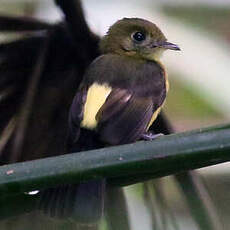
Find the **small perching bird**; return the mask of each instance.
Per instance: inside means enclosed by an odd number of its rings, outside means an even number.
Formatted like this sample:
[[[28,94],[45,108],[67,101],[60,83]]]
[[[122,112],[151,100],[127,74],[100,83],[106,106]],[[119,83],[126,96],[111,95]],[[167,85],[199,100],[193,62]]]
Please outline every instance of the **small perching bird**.
[[[71,145],[77,141],[80,134],[80,129],[86,129],[91,130],[96,133],[101,141],[110,145],[129,143],[148,136],[147,130],[157,117],[165,100],[168,87],[167,75],[163,66],[159,60],[160,56],[166,49],[179,50],[177,45],[167,42],[165,37],[159,28],[154,24],[143,19],[135,18],[124,18],[111,26],[107,34],[102,39],[100,43],[100,48],[102,55],[97,58],[89,67],[85,75],[82,83],[74,99],[70,112],[70,141]]]
[[[134,142],[140,139],[154,139],[156,135],[149,133],[148,129],[154,121],[159,113],[164,103],[168,88],[168,84],[166,72],[159,60],[162,53],[167,49],[176,50],[180,50],[178,46],[167,41],[164,35],[156,25],[143,19],[135,18],[124,18],[111,26],[108,32],[102,39],[100,43],[100,48],[102,55],[95,59],[88,68],[73,101],[70,111],[69,120],[69,127],[68,148],[69,152],[87,150],[101,147],[107,145],[116,145]],[[101,217],[103,210],[103,195],[105,187],[105,180],[101,181],[93,181],[68,187],[68,191],[72,188],[73,192],[69,192],[73,197],[73,214],[81,223],[90,223],[95,222]],[[59,190],[59,194],[66,195]]]

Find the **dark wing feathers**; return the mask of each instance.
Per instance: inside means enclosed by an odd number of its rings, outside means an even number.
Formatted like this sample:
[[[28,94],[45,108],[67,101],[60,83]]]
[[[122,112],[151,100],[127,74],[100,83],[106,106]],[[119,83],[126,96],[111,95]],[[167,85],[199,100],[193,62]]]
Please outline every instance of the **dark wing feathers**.
[[[98,112],[96,116],[96,120],[99,121],[101,122],[99,123],[105,122],[110,118],[117,114],[120,111],[124,109],[130,99],[132,94],[127,90],[118,88],[113,90],[112,90],[108,97],[107,96],[106,102],[102,106]]]
[[[83,118],[83,107],[86,100],[87,92],[86,88],[82,90],[79,90],[76,94],[73,100],[69,113],[69,119],[67,145],[67,147],[68,151],[72,151],[73,147],[73,146],[78,140],[80,133],[80,124]],[[75,149],[74,149],[75,151],[77,150]]]
[[[148,124],[150,120],[153,113],[153,103],[151,97],[139,97],[123,89],[116,89],[111,92],[106,101],[99,111],[98,120],[98,128],[97,130],[100,136],[101,140],[110,144],[114,145],[127,143],[135,141],[140,138],[140,135],[145,132]],[[117,100],[113,99],[116,98]]]
[[[152,97],[143,97],[136,95],[129,90],[116,88],[111,91],[105,102],[98,112],[96,118],[98,122],[97,131],[94,138],[98,138],[102,141],[109,144],[114,145],[128,143],[138,140],[141,134],[146,131],[147,126],[151,118],[154,111],[155,107],[153,103]],[[80,125],[82,118],[83,106],[85,99],[87,91],[81,89],[76,95],[73,101],[70,112],[69,121],[69,136],[68,141],[70,146],[74,146],[79,144],[81,137],[87,130],[81,129],[81,135],[80,132]],[[90,142],[89,138],[87,141]]]
[[[153,114],[162,104],[164,102],[166,94],[166,86],[165,82],[164,71],[161,66],[157,62],[139,61],[118,55],[107,54],[99,57],[92,63],[85,74],[81,89],[86,89],[96,82],[99,84],[108,84],[112,89],[104,104],[102,106],[96,115],[96,119],[98,123],[96,131],[97,137],[103,142],[114,145],[133,142],[139,139],[141,135],[145,132]],[[80,125],[82,117],[81,111],[82,112],[87,90],[77,93],[72,106],[70,115],[71,117],[69,125],[72,135],[75,135],[74,141],[79,135]]]

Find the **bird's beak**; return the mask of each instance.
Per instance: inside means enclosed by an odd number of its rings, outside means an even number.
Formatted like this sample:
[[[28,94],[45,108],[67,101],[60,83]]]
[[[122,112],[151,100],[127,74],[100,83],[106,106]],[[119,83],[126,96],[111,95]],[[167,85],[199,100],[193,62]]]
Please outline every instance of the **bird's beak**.
[[[166,49],[175,50],[180,51],[181,50],[178,45],[168,42],[164,41],[166,42],[163,42],[159,44],[158,43],[158,47],[160,47]]]

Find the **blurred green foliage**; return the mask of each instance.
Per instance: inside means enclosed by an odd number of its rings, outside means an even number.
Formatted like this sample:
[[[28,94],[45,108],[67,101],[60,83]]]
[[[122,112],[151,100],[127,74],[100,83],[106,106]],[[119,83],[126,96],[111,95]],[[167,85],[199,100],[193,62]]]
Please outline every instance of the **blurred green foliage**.
[[[170,77],[170,87],[165,108],[166,113],[176,119],[184,118],[185,119],[203,119],[201,118],[210,119],[220,119],[224,118],[224,115],[210,104],[204,99],[196,92],[197,88],[190,86],[192,85],[187,85],[182,82],[178,81],[175,77],[171,76]]]

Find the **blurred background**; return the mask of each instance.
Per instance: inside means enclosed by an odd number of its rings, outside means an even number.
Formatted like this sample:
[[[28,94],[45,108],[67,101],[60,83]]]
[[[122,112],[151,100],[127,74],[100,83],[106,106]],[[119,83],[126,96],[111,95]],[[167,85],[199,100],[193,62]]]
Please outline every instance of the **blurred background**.
[[[170,90],[164,110],[174,128],[178,132],[229,122],[230,114],[230,35],[230,0],[196,0],[192,1],[172,0],[128,0],[106,1],[84,0],[83,5],[89,25],[94,32],[102,36],[115,21],[124,17],[140,17],[150,20],[159,26],[170,41],[179,45],[182,51],[165,53],[162,61],[167,67],[170,84]],[[228,163],[206,168],[199,170],[206,183],[219,215],[224,229],[230,229],[229,215],[230,211],[230,197],[229,193],[230,183],[229,177],[230,165]],[[0,0],[0,15],[26,15],[52,22],[59,22],[63,16],[52,0],[23,0]],[[190,217],[189,211],[184,202],[184,198],[172,177],[166,177],[161,180],[170,210],[169,216],[177,222],[166,229],[199,229]],[[134,230],[150,229],[150,215],[147,208],[140,195],[143,191],[143,185],[134,185],[126,188],[132,226]],[[21,35],[1,33],[0,38],[1,43],[12,41],[28,34]],[[7,220],[0,222],[1,229],[10,224]],[[159,209],[156,213],[156,218],[160,211]],[[164,223],[161,228],[164,229]]]

